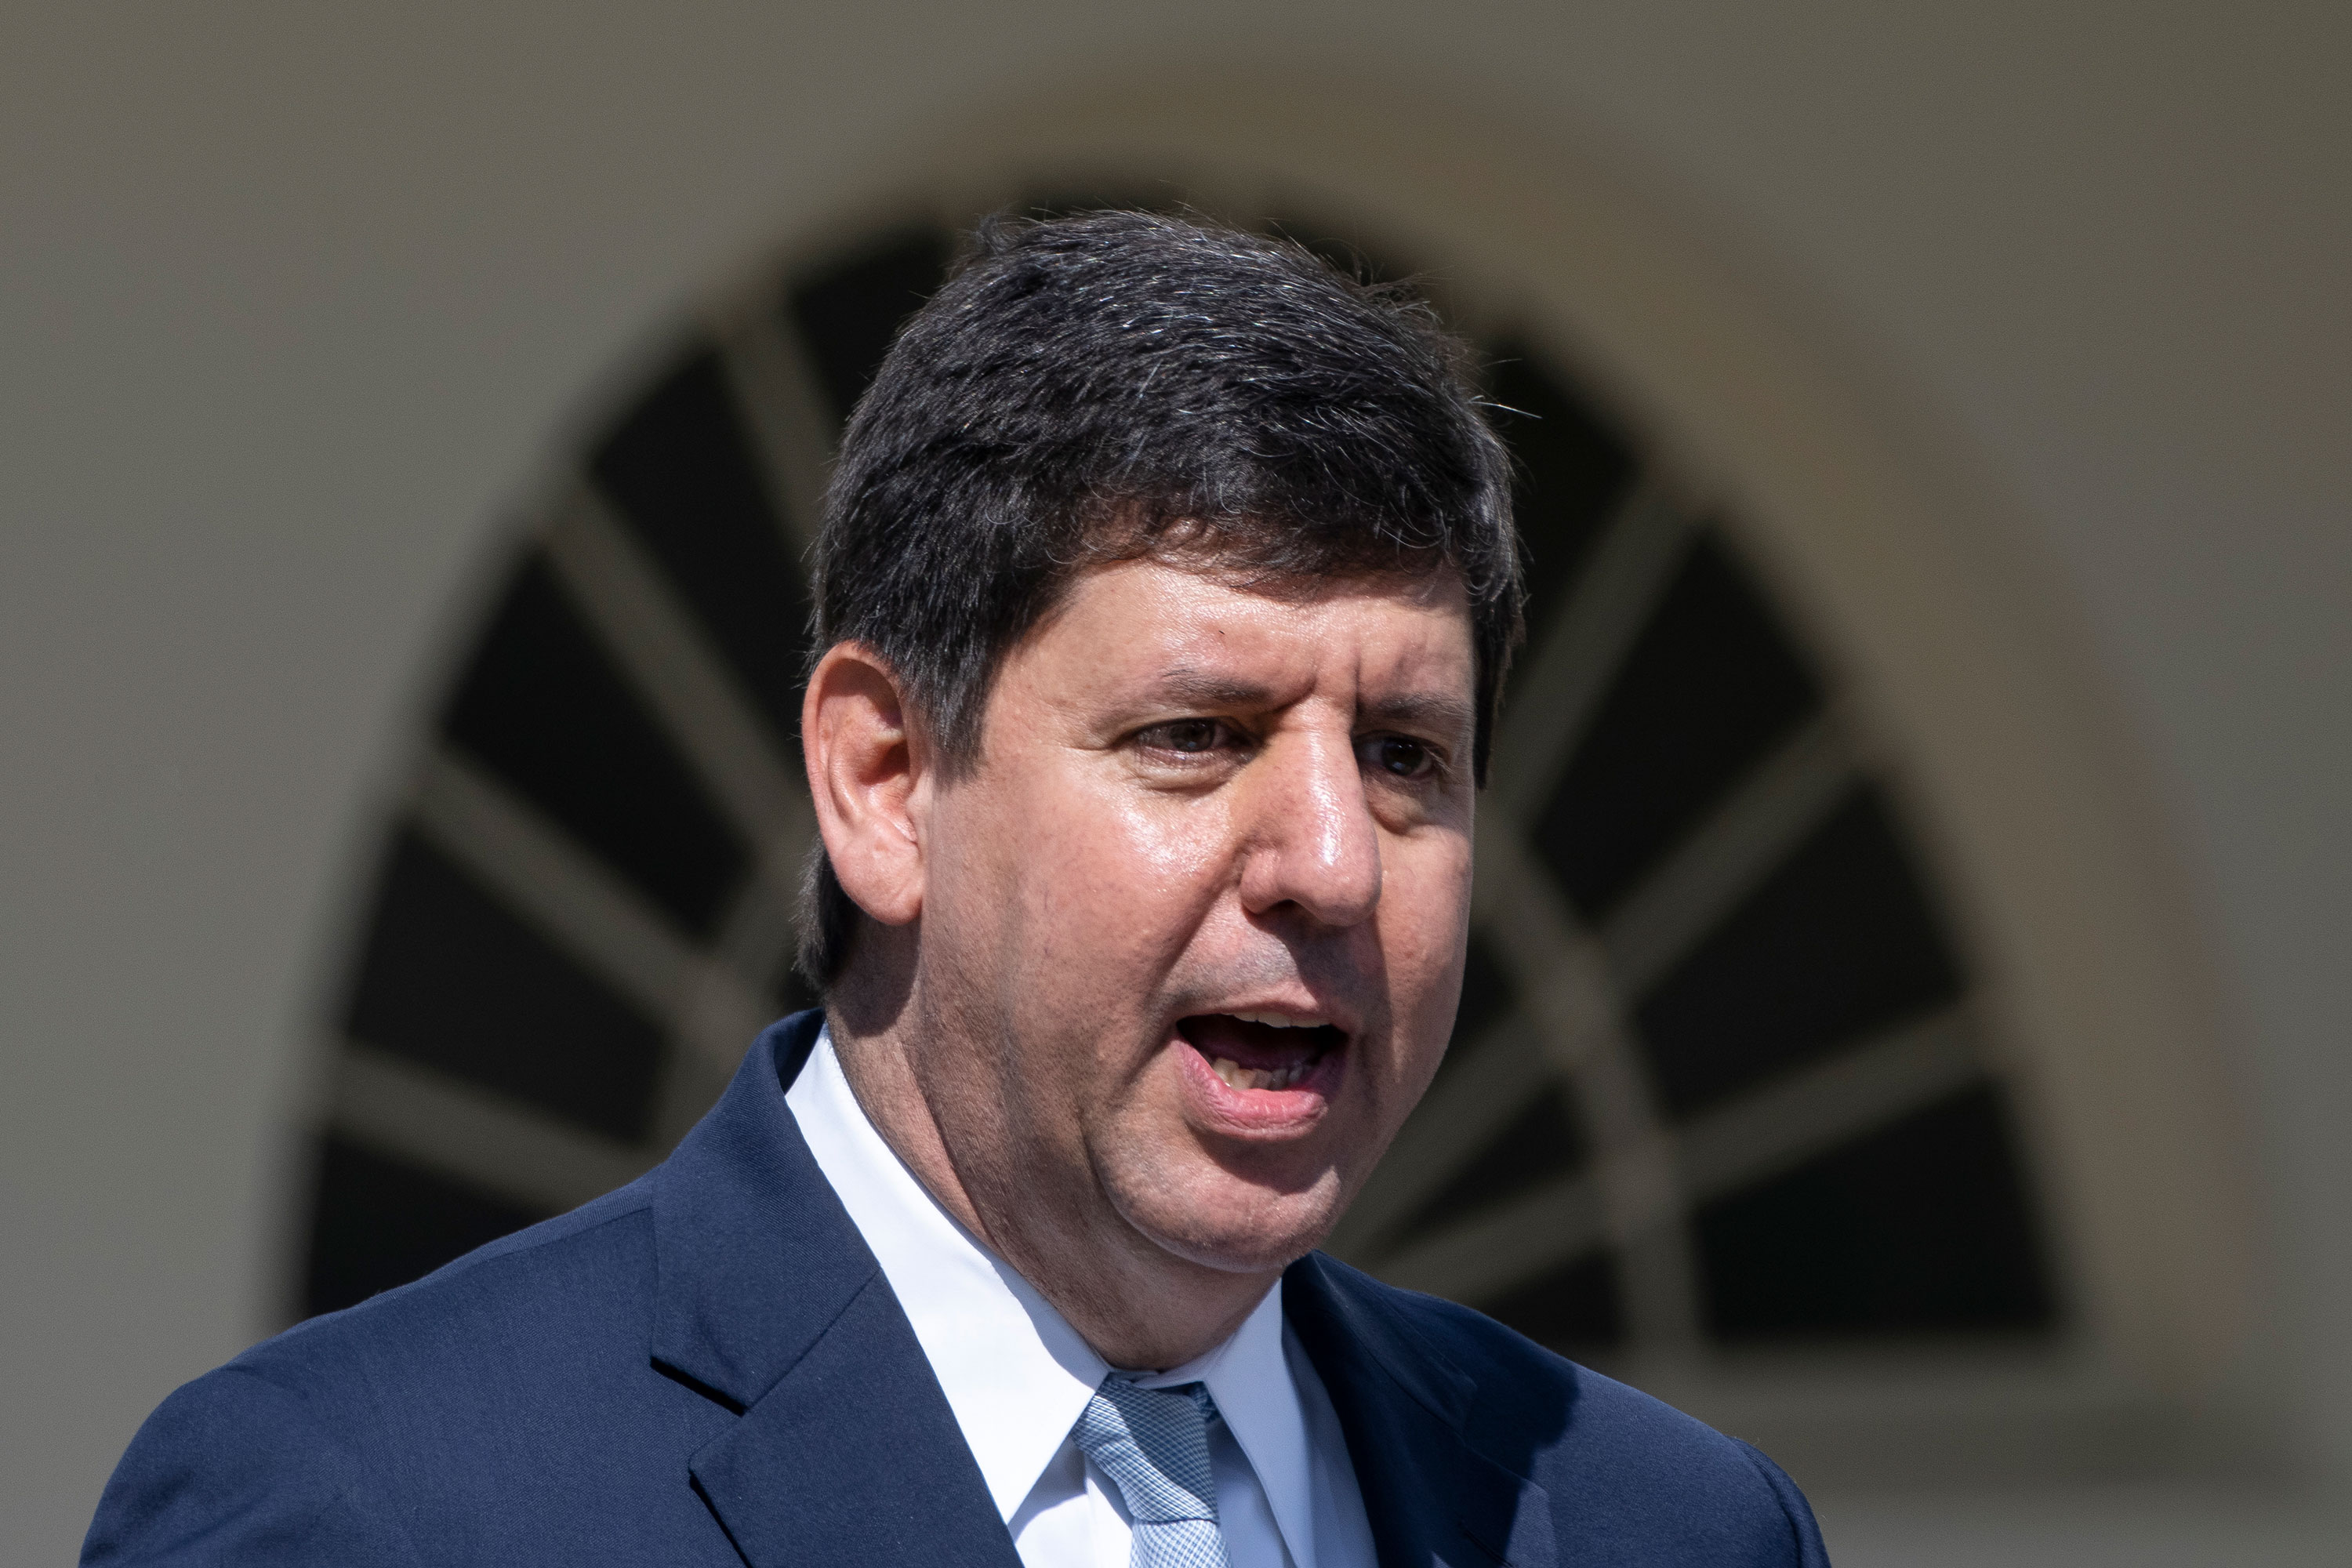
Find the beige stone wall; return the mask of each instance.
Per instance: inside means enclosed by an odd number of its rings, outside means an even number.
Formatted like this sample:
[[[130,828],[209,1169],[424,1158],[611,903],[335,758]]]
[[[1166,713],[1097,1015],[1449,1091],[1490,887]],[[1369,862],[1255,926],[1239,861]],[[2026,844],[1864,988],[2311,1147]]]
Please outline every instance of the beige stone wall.
[[[501,522],[570,427],[698,296],[780,237],[934,179],[1158,160],[1377,213],[1528,304],[1691,470],[1742,500],[1777,584],[1853,653],[1879,717],[1902,735],[2039,1076],[2038,1114],[2120,1381],[2173,1389],[2202,1413],[2165,1487],[1820,1498],[1842,1562],[2342,1560],[2313,1498],[2352,1475],[2346,1066],[2352,620],[2352,317],[2340,279],[2352,216],[2352,108],[2339,86],[2351,32],[2333,10],[1970,7],[1937,20],[1871,7],[1168,6],[1020,5],[579,14],[552,5],[300,21],[245,7],[110,19],[64,7],[0,24],[0,1010],[8,1074],[0,1107],[2,1545],[29,1561],[67,1554],[114,1456],[147,1407],[261,1330],[286,1234],[284,1164],[318,1089],[309,1028],[400,739],[434,685]],[[2250,1504],[2212,1478],[2234,1467],[2284,1492]]]

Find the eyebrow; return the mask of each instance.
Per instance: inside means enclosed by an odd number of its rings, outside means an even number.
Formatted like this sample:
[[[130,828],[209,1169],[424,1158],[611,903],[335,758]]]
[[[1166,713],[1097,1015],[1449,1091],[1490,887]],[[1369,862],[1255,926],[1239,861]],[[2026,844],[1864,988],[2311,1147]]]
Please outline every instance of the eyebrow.
[[[1152,679],[1150,684],[1155,696],[1212,708],[1244,708],[1265,705],[1271,699],[1269,689],[1186,665],[1173,666]]]
[[[1460,697],[1440,692],[1404,692],[1363,705],[1361,716],[1378,724],[1392,724],[1456,737],[1468,734],[1474,728],[1473,704]],[[1172,700],[1213,709],[1247,709],[1269,704],[1272,694],[1267,687],[1181,664],[1163,672],[1150,682],[1155,694]]]
[[[1362,711],[1373,721],[1454,736],[1467,735],[1474,728],[1473,704],[1455,696],[1433,692],[1406,693],[1366,705]]]

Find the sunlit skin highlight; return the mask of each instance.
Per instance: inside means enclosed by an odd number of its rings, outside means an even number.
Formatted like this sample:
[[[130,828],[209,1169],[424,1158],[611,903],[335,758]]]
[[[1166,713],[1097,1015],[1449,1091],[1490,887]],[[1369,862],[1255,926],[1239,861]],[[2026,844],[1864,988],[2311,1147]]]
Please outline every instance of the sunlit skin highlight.
[[[1162,1368],[1192,1358],[1231,1333],[1286,1265],[1320,1242],[1359,1189],[1436,1069],[1458,997],[1470,892],[1474,665],[1466,598],[1450,573],[1265,588],[1160,560],[1089,567],[1003,663],[984,715],[977,765],[943,770],[887,666],[854,643],[830,649],[813,676],[803,715],[805,749],[821,830],[843,888],[868,916],[828,1004],[845,1074],[876,1127],[949,1212],[1019,1270],[1115,1365]]]

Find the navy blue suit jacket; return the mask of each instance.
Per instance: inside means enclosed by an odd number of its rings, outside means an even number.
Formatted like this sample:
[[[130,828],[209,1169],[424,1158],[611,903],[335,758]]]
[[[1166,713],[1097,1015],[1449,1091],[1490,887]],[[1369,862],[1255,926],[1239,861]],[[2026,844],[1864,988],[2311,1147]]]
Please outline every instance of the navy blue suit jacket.
[[[656,1171],[587,1206],[484,1247],[419,1282],[290,1330],[172,1394],[142,1428],[108,1486],[85,1546],[84,1563],[271,1565],[891,1564],[1019,1568],[1014,1550],[904,1313],[799,1133],[783,1092],[814,1042],[820,1016],[803,1012],[763,1033],[720,1102]],[[1285,1275],[1285,1310],[1337,1408],[1384,1565],[1824,1564],[1813,1518],[1794,1485],[1759,1452],[1454,1304],[1392,1289],[1317,1254]]]

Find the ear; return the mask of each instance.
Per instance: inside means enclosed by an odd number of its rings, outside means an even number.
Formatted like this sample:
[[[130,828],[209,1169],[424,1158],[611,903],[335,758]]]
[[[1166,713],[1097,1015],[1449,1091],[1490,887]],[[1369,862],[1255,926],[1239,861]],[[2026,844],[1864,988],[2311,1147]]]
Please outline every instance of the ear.
[[[845,641],[827,649],[811,677],[803,700],[802,721],[803,751],[815,815],[828,858],[844,891],[868,916],[887,926],[911,923],[921,911],[924,883],[920,818],[928,801],[926,750],[911,721],[896,673],[866,645]]]

